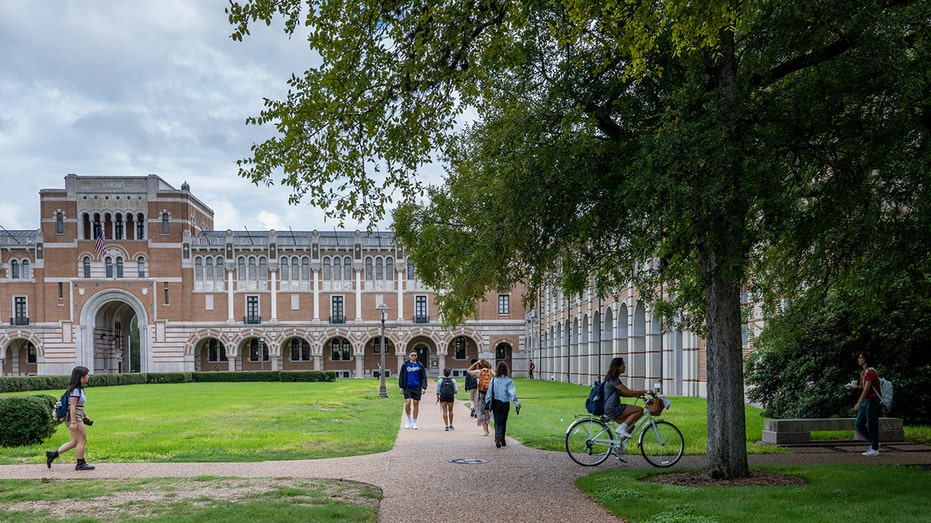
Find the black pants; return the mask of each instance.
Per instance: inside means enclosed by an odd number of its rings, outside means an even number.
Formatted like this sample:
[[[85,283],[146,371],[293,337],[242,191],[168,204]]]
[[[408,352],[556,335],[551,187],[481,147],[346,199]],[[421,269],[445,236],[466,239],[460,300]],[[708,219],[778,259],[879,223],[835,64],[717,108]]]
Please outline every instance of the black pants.
[[[492,401],[492,411],[494,423],[495,437],[503,440],[505,436],[510,407],[510,402],[505,402],[495,399]]]

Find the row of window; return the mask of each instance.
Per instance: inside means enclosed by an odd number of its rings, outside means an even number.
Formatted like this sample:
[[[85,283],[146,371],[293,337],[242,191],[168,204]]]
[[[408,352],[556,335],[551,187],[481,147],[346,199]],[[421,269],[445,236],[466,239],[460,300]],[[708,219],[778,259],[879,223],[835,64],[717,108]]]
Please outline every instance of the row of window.
[[[124,262],[122,256],[104,256],[105,274],[107,278],[124,278]],[[146,267],[144,258],[140,255],[137,259],[137,277],[142,278],[146,277]],[[91,257],[85,256],[82,261],[84,278],[91,278]]]
[[[279,262],[280,282],[310,282],[310,258],[306,256],[283,256]],[[224,280],[225,256],[196,256],[194,260],[195,280],[201,282],[220,282]],[[237,260],[237,280],[263,282],[268,280],[268,259],[263,256],[240,256]],[[349,281],[353,280],[352,269],[352,261],[350,257],[327,257],[322,258],[322,281]],[[369,281],[393,281],[394,261],[393,257],[366,257],[364,264],[365,279]],[[413,266],[408,264],[408,279],[413,279]]]
[[[347,338],[337,337],[327,342],[325,352],[329,354],[331,361],[350,361],[352,357],[352,344]],[[310,346],[306,340],[295,338],[290,340],[288,349],[290,361],[299,362],[307,362],[312,360]],[[249,361],[255,362],[262,361],[269,361],[269,352],[267,344],[262,342],[257,338],[252,338],[249,345]],[[208,362],[224,362],[228,360],[224,345],[213,337],[207,342]],[[467,339],[463,336],[458,336],[453,342],[454,351],[452,356],[456,360],[465,360],[467,356]],[[381,337],[373,339],[373,354],[380,354],[380,347]],[[386,339],[386,345],[389,354],[395,350],[392,342]],[[261,361],[260,358],[260,344],[261,346]]]
[[[12,279],[31,279],[31,267],[29,259],[20,260],[14,259],[10,261],[8,270],[9,278]]]

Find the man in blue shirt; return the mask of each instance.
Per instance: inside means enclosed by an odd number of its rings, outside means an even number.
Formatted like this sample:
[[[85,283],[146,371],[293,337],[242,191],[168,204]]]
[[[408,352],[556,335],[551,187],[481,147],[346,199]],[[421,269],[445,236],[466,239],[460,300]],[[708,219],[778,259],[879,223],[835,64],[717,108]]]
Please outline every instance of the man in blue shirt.
[[[421,400],[422,394],[426,392],[427,386],[427,376],[425,367],[418,360],[418,352],[412,351],[409,355],[409,361],[404,363],[401,368],[399,374],[399,382],[400,392],[404,394],[406,419],[405,428],[417,430],[417,419],[419,411],[419,401]]]

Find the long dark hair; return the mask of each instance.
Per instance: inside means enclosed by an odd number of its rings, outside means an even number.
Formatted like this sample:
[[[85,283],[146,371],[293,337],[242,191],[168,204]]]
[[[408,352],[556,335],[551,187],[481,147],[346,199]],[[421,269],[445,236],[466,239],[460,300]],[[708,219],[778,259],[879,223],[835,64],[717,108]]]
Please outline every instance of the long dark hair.
[[[611,360],[607,373],[605,377],[605,381],[610,381],[616,379],[620,376],[620,368],[624,363],[624,359],[621,357],[616,357]]]
[[[509,372],[509,368],[504,360],[498,362],[496,371],[495,372],[496,377],[501,376],[508,376]]]
[[[71,374],[69,385],[67,391],[69,397],[73,391],[78,388],[83,389],[83,385],[81,381],[83,377],[89,374],[89,369],[83,366],[75,366]]]

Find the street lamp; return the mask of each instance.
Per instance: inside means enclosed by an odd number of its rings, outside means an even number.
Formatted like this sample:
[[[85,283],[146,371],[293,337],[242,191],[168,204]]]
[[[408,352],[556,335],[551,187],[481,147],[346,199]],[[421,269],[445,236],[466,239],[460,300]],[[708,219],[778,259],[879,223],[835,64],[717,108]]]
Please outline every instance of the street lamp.
[[[385,354],[386,350],[385,329],[385,324],[388,313],[388,305],[381,303],[375,308],[380,311],[381,326],[380,357],[380,379],[379,396],[385,398],[389,397],[387,395],[385,379]]]

